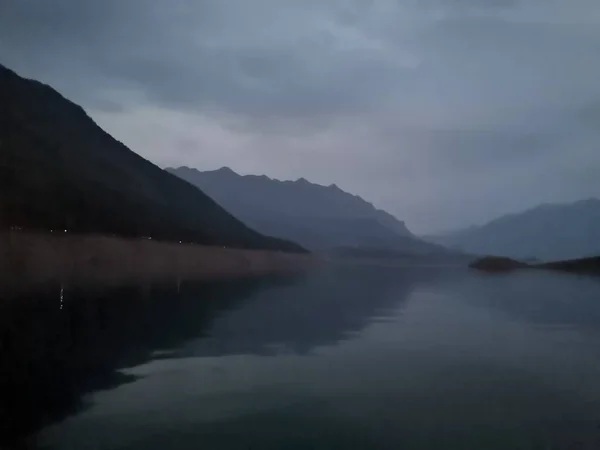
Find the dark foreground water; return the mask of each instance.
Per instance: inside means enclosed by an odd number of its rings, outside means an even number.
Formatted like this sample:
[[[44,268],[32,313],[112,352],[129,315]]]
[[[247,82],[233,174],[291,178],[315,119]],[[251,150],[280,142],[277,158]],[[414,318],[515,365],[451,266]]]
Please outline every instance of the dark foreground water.
[[[295,279],[132,287],[91,292],[62,286],[49,287],[45,294],[0,302],[0,447],[43,449],[356,449],[600,449],[600,280],[552,273],[520,273],[489,277],[465,270],[354,268],[321,271]]]

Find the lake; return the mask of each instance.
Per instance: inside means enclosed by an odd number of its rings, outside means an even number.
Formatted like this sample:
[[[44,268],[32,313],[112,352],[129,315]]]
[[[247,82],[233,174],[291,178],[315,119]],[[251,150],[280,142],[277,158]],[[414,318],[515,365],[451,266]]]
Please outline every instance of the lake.
[[[299,277],[204,283],[178,281],[168,284],[96,289],[55,285],[45,287],[43,294],[13,295],[0,303],[0,448],[50,449],[431,449],[600,449],[600,279],[531,271],[502,275],[486,275],[463,269],[356,267],[325,268]]]

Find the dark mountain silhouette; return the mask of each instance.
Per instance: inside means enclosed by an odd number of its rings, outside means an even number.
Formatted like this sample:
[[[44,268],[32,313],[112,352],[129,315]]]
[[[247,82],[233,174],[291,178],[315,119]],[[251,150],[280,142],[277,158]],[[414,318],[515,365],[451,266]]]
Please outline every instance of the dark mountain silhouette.
[[[37,293],[2,297],[0,304],[0,334],[2,345],[0,357],[0,448],[30,448],[14,445],[25,435],[93,405],[83,396],[94,391],[108,389],[136,380],[135,376],[122,373],[119,369],[145,363],[155,358],[154,351],[176,348],[186,341],[201,336],[208,323],[217,315],[263,289],[289,282],[288,278],[268,278],[202,282],[185,282],[168,285],[129,285],[104,289],[72,288],[55,285]],[[62,302],[63,307],[57,308],[57,302]]]
[[[504,257],[489,256],[481,258],[470,263],[468,267],[487,272],[505,272],[520,269],[542,269],[569,272],[579,274],[600,275],[600,256],[561,261],[555,261],[547,263],[538,263],[532,264]]]
[[[533,267],[538,267],[546,269],[563,271],[581,274],[591,274],[600,275],[600,255],[595,257],[591,257],[579,259],[553,262],[538,265]]]
[[[432,242],[475,254],[486,254],[528,260],[535,258],[541,260],[565,260],[600,255],[600,200],[592,198],[568,204],[545,204],[521,213],[507,215],[479,227],[473,227],[445,235],[424,237]]]
[[[316,250],[355,247],[378,249],[384,248],[415,253],[437,253],[445,249],[423,242],[412,235],[403,222],[359,197],[345,192],[335,185],[325,186],[311,183],[303,178],[293,181],[282,181],[263,176],[248,175],[243,176],[226,167],[213,171],[200,171],[186,167],[165,169],[197,186],[243,221],[263,233],[295,241],[308,248]]]
[[[113,233],[124,236],[150,236],[166,240],[182,240],[211,245],[226,245],[235,247],[289,250],[302,250],[295,244],[264,236],[244,225],[197,188],[168,173],[131,151],[97,126],[81,107],[64,98],[52,88],[39,82],[25,79],[0,65],[0,227],[18,226],[29,229],[66,229],[77,232]]]
[[[304,277],[267,277],[208,282],[176,281],[154,285],[130,285],[100,289],[50,285],[39,293],[7,295],[0,291],[0,341],[3,345],[0,360],[0,448],[14,448],[10,444],[36,430],[93,406],[93,401],[87,394],[136,381],[136,375],[122,373],[120,369],[144,364],[157,359],[236,355],[271,355],[282,347],[304,355],[321,346],[334,345],[362,331],[377,316],[391,312],[404,305],[415,288],[449,276],[447,271],[423,270],[398,271],[390,268],[357,268],[347,267],[315,272]]]

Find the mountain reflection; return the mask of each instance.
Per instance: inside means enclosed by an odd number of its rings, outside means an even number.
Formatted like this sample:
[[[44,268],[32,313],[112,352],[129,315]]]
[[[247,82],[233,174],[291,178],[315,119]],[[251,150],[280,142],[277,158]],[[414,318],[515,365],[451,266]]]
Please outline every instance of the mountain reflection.
[[[85,394],[112,388],[137,379],[118,370],[161,358],[238,354],[268,354],[278,347],[303,354],[318,346],[332,344],[359,332],[377,317],[395,313],[424,273],[374,268],[369,270],[348,269],[328,270],[298,278],[272,278],[204,283],[175,282],[170,286],[129,286],[92,292],[58,285],[50,288],[42,295],[14,297],[0,303],[0,433],[4,443],[89,407]]]
[[[70,290],[64,286],[54,286],[41,295],[29,296],[15,296],[0,303],[0,443],[10,441],[42,426],[78,412],[87,407],[84,395],[94,391],[112,388],[136,379],[117,370],[149,361],[155,351],[176,348],[185,341],[202,335],[206,325],[214,315],[262,289],[288,280],[264,279],[205,283],[174,283],[174,287],[131,286],[92,292],[82,289]]]
[[[216,318],[209,327],[207,337],[190,342],[176,356],[215,356],[237,354],[253,354],[266,355],[283,351],[304,354],[319,346],[333,345],[361,331],[374,319],[392,314],[403,304],[423,272],[388,269],[361,269],[355,271],[351,268],[340,271],[323,271],[293,285],[279,286],[254,296],[251,302],[239,304],[226,314]]]

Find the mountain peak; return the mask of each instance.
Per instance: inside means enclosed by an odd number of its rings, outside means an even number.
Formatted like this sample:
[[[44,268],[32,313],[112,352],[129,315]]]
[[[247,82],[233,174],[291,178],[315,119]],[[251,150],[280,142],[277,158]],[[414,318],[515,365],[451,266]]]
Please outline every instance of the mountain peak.
[[[251,229],[224,209],[200,189],[180,180],[133,152],[104,131],[78,106],[47,85],[23,78],[0,65],[0,139],[7,172],[20,175],[1,178],[0,198],[10,200],[0,202],[0,229],[15,226],[33,230],[67,229],[71,232],[120,235],[128,238],[146,236],[167,241],[186,241],[204,244],[258,249],[301,250],[296,244],[267,237]]]
[[[402,241],[406,238],[414,238],[404,223],[385,211],[376,209],[372,204],[339,188],[336,184],[322,185],[309,182],[306,178],[302,177],[292,181],[282,181],[268,178],[264,175],[246,175],[233,178],[227,176],[228,169],[220,169],[219,171],[191,173],[180,172],[175,174],[204,190],[220,204],[246,223],[269,235],[283,237],[291,237],[308,248],[321,249],[331,246],[378,244]]]
[[[237,175],[237,173],[230,168],[226,166],[224,166],[214,171],[222,174]]]
[[[543,260],[560,260],[580,258],[600,254],[600,229],[596,226],[600,221],[600,200],[589,198],[569,203],[545,203],[523,211],[504,215],[485,224],[439,236],[433,236],[432,242],[460,249],[473,254],[490,254],[518,259],[527,259],[533,257]]]
[[[0,65],[0,74],[10,74],[17,75],[14,72],[1,64]]]

